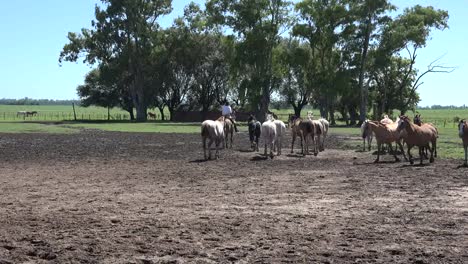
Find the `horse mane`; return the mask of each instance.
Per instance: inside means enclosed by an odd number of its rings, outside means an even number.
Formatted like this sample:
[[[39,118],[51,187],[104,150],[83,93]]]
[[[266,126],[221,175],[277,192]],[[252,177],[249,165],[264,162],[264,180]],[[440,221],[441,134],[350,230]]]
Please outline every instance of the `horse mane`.
[[[226,120],[224,116],[219,117],[217,120],[214,121],[225,122],[225,120]]]

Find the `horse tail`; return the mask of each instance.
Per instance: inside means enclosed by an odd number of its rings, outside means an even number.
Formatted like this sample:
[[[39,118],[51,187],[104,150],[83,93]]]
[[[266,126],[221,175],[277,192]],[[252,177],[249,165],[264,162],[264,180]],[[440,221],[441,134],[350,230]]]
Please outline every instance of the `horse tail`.
[[[204,124],[203,123],[201,130],[201,136],[204,137],[209,137],[209,133],[208,126]]]

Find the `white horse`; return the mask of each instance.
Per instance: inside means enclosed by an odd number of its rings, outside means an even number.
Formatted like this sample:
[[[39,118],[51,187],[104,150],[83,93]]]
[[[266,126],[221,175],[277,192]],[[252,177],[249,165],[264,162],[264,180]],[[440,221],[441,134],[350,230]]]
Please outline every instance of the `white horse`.
[[[261,128],[262,133],[261,135],[265,145],[264,151],[264,155],[267,156],[267,147],[269,144],[270,150],[270,157],[272,160],[274,156],[273,151],[273,150],[275,146],[275,141],[277,137],[276,126],[271,115],[267,115],[267,119],[262,125],[262,130]]]
[[[361,128],[361,135],[363,139],[363,151],[365,151],[365,147],[366,141],[367,139],[368,147],[368,151],[372,150],[371,149],[371,145],[373,138],[373,133],[371,129],[367,126],[367,124],[370,120],[367,119],[362,123]]]
[[[379,121],[383,124],[390,124],[394,123],[389,117],[388,115],[384,115],[384,118],[381,120]]]
[[[285,136],[286,132],[286,126],[284,122],[280,120],[275,120],[273,116],[272,115],[268,115],[267,118],[275,124],[276,133],[276,137],[274,147],[274,149],[272,150],[277,151],[277,156],[281,155],[282,151],[282,139],[284,134]]]
[[[211,146],[213,142],[215,142],[216,150],[215,157],[219,160],[219,149],[224,139],[224,126],[225,120],[224,115],[215,121],[211,120],[205,120],[202,124],[201,128],[201,132],[203,144],[204,156],[205,160],[211,159]],[[209,139],[208,146],[208,150],[209,154],[207,158],[206,149],[206,140]]]

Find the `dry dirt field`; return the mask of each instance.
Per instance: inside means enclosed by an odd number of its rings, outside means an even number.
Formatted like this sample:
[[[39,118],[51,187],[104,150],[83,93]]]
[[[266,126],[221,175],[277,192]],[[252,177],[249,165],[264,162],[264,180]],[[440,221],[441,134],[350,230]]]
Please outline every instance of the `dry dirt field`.
[[[220,161],[203,162],[200,135],[124,133],[86,131],[75,135],[23,134],[0,134],[0,263],[280,263],[468,263],[468,169],[456,169],[461,160],[438,160],[430,166],[410,166],[405,162],[393,163],[391,157],[385,156],[386,163],[372,164],[373,154],[338,149],[345,138],[330,136],[327,150],[317,156],[284,155],[271,160],[264,160],[261,155],[248,151],[247,134],[239,133],[233,150],[223,150]],[[286,145],[291,141],[287,136]]]

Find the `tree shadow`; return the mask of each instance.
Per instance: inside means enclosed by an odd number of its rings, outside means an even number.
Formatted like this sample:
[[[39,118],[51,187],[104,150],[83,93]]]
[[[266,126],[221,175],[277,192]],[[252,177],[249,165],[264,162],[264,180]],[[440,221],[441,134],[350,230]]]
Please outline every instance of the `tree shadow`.
[[[468,167],[468,165],[466,164],[461,164],[463,165],[459,165],[455,168],[458,169],[467,169]]]
[[[239,149],[238,151],[242,153],[251,153],[256,152],[250,149]]]

